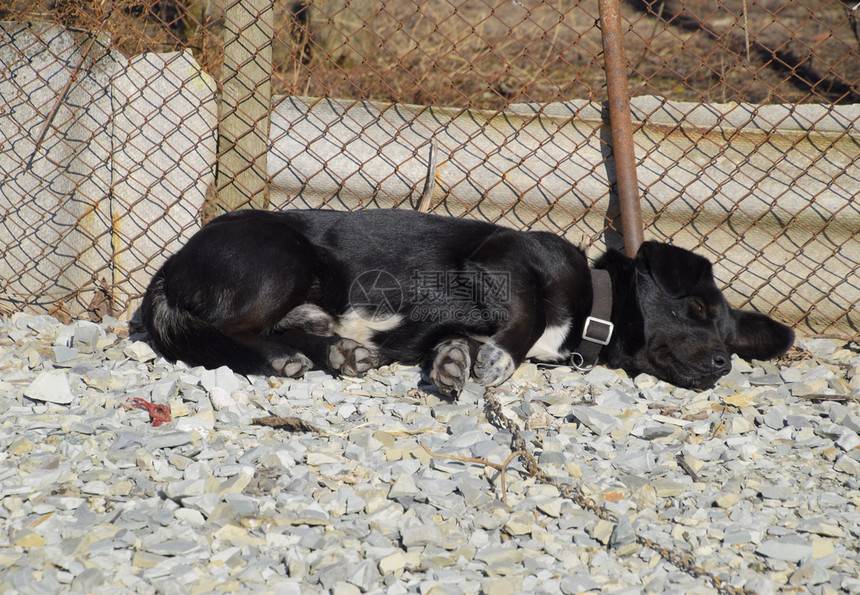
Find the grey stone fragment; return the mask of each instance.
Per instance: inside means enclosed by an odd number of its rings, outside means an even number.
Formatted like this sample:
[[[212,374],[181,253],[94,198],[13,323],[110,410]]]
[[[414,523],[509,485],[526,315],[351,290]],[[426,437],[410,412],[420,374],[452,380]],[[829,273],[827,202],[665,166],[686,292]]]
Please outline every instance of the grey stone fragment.
[[[217,465],[213,471],[213,475],[217,477],[232,477],[246,470],[246,466],[238,463]]]
[[[624,429],[623,423],[616,418],[607,414],[598,411],[591,407],[579,406],[573,406],[571,410],[572,415],[597,435],[602,435],[611,433],[612,431]]]
[[[452,435],[445,447],[452,448],[469,448],[476,443],[485,440],[487,435],[483,429],[474,429]]]
[[[563,452],[553,451],[543,451],[540,455],[538,460],[541,465],[550,465],[558,467],[563,467],[567,462],[567,458]]]
[[[405,548],[417,546],[425,546],[430,545],[441,546],[442,540],[442,535],[438,526],[431,521],[427,521],[407,526],[401,529],[401,540]]]
[[[747,592],[754,593],[757,595],[774,595],[777,593],[776,586],[770,578],[766,576],[758,575],[745,584],[743,589]]]
[[[132,360],[144,363],[156,360],[157,355],[150,346],[142,341],[136,341],[127,345],[123,349],[124,355]]]
[[[789,578],[789,584],[796,586],[812,586],[821,584],[830,580],[830,573],[819,564],[812,562],[807,562],[802,564],[793,572]]]
[[[860,415],[854,414],[848,414],[840,419],[837,423],[843,426],[856,433],[860,434]]]
[[[98,587],[104,584],[105,579],[102,570],[95,568],[88,568],[79,574],[72,580],[71,587],[73,591],[84,593],[92,592]]]
[[[803,347],[811,352],[816,356],[823,359],[832,355],[837,348],[837,343],[828,338],[819,338],[805,338],[800,341]]]
[[[480,402],[480,399],[484,396],[485,388],[477,382],[470,380],[468,380],[465,384],[458,398],[458,401],[468,403],[475,403]]]
[[[618,382],[619,378],[617,371],[603,366],[595,366],[585,375],[585,379],[588,383],[600,386],[606,386],[614,384]]]
[[[749,530],[743,529],[734,529],[725,532],[722,541],[724,545],[729,546],[746,544],[752,542],[752,534]]]
[[[342,581],[337,581],[332,587],[330,591],[331,595],[359,595],[363,592],[359,587],[353,584]]]
[[[93,353],[97,347],[99,338],[103,335],[103,331],[97,324],[86,321],[78,321],[73,326],[74,331],[72,346],[84,353]]]
[[[784,412],[775,408],[761,416],[762,423],[773,429],[778,430],[783,428],[786,423],[786,416]]]
[[[184,539],[177,539],[175,540],[170,540],[149,544],[146,548],[149,552],[160,555],[169,556],[183,556],[199,552],[202,548],[198,543],[192,540]]]
[[[470,448],[471,455],[475,458],[484,458],[492,451],[499,447],[498,445],[494,440],[488,439],[473,444]]]
[[[490,567],[495,569],[502,568],[510,568],[522,562],[524,557],[524,553],[513,545],[489,545],[478,550],[475,555],[475,559],[484,562]]]
[[[794,428],[814,427],[814,423],[810,417],[805,415],[790,414],[785,417],[786,423]]]
[[[53,346],[52,350],[54,354],[54,360],[57,365],[63,367],[68,367],[70,366],[69,362],[75,362],[79,355],[78,349],[70,347],[60,346]]]
[[[82,422],[75,421],[71,424],[69,428],[70,432],[74,433],[90,435],[94,433],[95,430],[93,426]]]
[[[242,387],[242,384],[233,372],[226,365],[213,370],[206,370],[201,374],[200,379],[201,384],[206,390],[210,392],[217,387],[230,394]],[[311,374],[310,371],[306,377]]]
[[[654,454],[649,450],[639,450],[631,449],[612,460],[613,466],[633,474],[640,475],[649,473],[654,469],[655,463]]]
[[[784,500],[788,498],[791,494],[790,488],[788,486],[784,485],[764,484],[759,492],[762,498],[769,499]]]
[[[329,590],[333,590],[335,585],[340,582],[346,583],[349,575],[349,569],[347,565],[341,562],[325,566],[315,573],[315,576],[324,589]]]
[[[845,427],[834,423],[824,423],[815,428],[815,434],[835,441],[841,437],[847,430]]]
[[[812,555],[813,550],[812,546],[806,539],[796,536],[787,536],[779,538],[764,540],[756,549],[757,553],[769,558],[791,562],[797,562]]]
[[[464,498],[466,506],[473,509],[481,509],[489,504],[494,500],[488,491],[486,482],[483,481],[471,475],[461,474],[457,481],[457,489]]]
[[[145,445],[147,449],[154,450],[164,448],[174,448],[191,443],[192,437],[191,432],[179,431],[168,431],[153,436],[147,439]]]
[[[843,454],[837,459],[834,465],[834,469],[852,476],[860,477],[860,462],[859,462],[847,454]]]
[[[347,579],[349,583],[353,584],[364,592],[371,591],[378,583],[380,575],[376,561],[370,560],[364,560],[356,566],[352,568]]]
[[[164,378],[151,385],[150,390],[151,400],[154,402],[159,402],[163,403],[176,396],[177,392],[177,381],[172,378]]]
[[[588,573],[578,573],[572,575],[563,577],[560,583],[560,590],[565,595],[573,595],[594,590],[600,587]]]
[[[74,328],[69,325],[62,325],[53,344],[56,346],[62,346],[71,347],[72,345],[74,333]],[[42,332],[41,330],[36,332]]]
[[[641,437],[645,439],[652,440],[665,437],[670,436],[675,432],[675,428],[665,424],[661,424],[657,425],[646,426],[641,432]]]
[[[202,496],[205,489],[205,481],[201,479],[189,479],[187,480],[171,481],[167,483],[165,490],[166,495],[170,498],[177,500],[194,496]]]
[[[73,396],[70,388],[67,373],[60,371],[49,371],[47,370],[40,373],[23,392],[26,397],[34,400],[59,404],[70,404],[73,400]]]
[[[418,489],[423,496],[430,497],[443,498],[449,496],[456,488],[456,484],[453,480],[441,478],[416,476],[415,481]]]
[[[762,386],[778,384],[782,384],[783,380],[779,374],[775,373],[772,373],[759,376],[751,376],[749,379],[750,384],[754,386]]]
[[[860,438],[857,433],[846,428],[846,429],[835,441],[836,445],[848,452],[852,451],[860,446]]]
[[[210,493],[205,493],[199,496],[194,496],[182,498],[181,502],[183,506],[196,510],[203,514],[204,516],[209,517],[215,509],[220,501],[220,497],[218,494]]]
[[[618,518],[618,522],[614,527],[609,541],[609,545],[616,548],[636,541],[636,535],[632,526],[626,515]]]
[[[398,477],[394,484],[392,484],[388,492],[388,498],[395,499],[405,497],[413,497],[417,495],[419,491],[414,478],[411,474],[405,473],[401,473]]]
[[[110,446],[111,450],[120,450],[128,448],[131,448],[145,444],[146,440],[143,436],[135,432],[123,431],[117,437]]]

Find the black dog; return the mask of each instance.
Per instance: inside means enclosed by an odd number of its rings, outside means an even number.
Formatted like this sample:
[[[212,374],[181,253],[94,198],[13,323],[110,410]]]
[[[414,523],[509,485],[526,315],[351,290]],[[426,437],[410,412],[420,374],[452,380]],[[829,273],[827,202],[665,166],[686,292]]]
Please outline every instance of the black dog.
[[[246,210],[220,216],[202,229],[156,273],[143,299],[141,319],[164,356],[210,367],[225,365],[239,373],[276,374],[298,378],[311,366],[353,376],[390,361],[422,362],[439,391],[455,395],[472,374],[483,385],[494,386],[506,381],[526,358],[587,366],[599,360],[633,375],[644,372],[686,388],[708,388],[731,369],[731,352],[746,358],[768,359],[786,352],[795,340],[792,330],[764,315],[730,308],[715,283],[709,261],[681,248],[653,242],[644,242],[635,260],[613,250],[602,256],[592,272],[581,249],[548,232],[522,232],[483,222],[395,210],[270,212]]]

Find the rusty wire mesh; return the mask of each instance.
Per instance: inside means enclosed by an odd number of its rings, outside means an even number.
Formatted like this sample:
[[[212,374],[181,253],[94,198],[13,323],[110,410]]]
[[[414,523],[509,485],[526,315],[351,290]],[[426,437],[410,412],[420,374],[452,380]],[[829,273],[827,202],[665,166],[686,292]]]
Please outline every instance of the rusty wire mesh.
[[[402,0],[290,0],[271,3],[271,79],[271,134],[267,148],[270,207],[415,208],[426,200],[434,212],[484,218],[522,229],[550,229],[584,243],[603,243],[613,223],[614,168],[605,111],[606,87],[597,0],[457,0],[429,2]],[[813,333],[857,334],[859,204],[854,200],[860,188],[857,103],[860,92],[860,32],[852,3],[829,0],[778,2],[774,0],[633,0],[621,3],[646,235],[698,249],[720,263],[716,272],[736,305],[750,304]],[[126,208],[149,204],[144,224],[117,226],[115,207],[101,208],[90,200],[81,208],[70,207],[87,175],[66,168],[39,188],[24,188],[6,200],[2,233],[7,266],[22,275],[1,280],[3,309],[35,308],[78,315],[128,312],[146,280],[179,239],[195,229],[208,207],[186,197],[194,184],[216,185],[207,172],[177,184],[175,167],[161,171],[129,172],[121,184],[140,187]],[[0,0],[0,17],[27,31],[42,23],[103,32],[105,48],[83,61],[96,67],[95,79],[116,76],[111,68],[98,66],[114,52],[132,60],[143,52],[188,51],[217,84],[223,83],[225,37],[234,0]],[[70,102],[63,85],[78,64],[48,39],[18,43],[6,30],[4,44],[16,44],[17,60],[55,52],[67,76],[44,81],[44,94],[17,94],[17,104],[37,101],[34,119],[12,136],[29,138],[34,152],[42,125],[63,131],[52,106]],[[81,146],[97,154],[100,141],[54,136],[56,144],[77,157]],[[63,219],[102,218],[104,234],[82,232]],[[95,109],[103,80],[90,99],[84,95],[64,117]],[[101,268],[73,273],[83,252],[97,252]],[[182,157],[195,150],[174,137],[162,150]],[[93,139],[115,105],[91,121]],[[116,176],[104,184],[104,196],[115,194]],[[48,287],[68,276],[59,294]],[[151,124],[150,108],[141,112],[142,124]],[[257,83],[248,83],[249,97],[261,91]],[[179,80],[183,88],[194,83],[192,74]],[[180,109],[181,124],[193,116]],[[246,47],[252,61],[258,45]],[[125,298],[114,293],[125,282]],[[117,266],[114,255],[129,255]],[[47,200],[54,193],[69,200]]]

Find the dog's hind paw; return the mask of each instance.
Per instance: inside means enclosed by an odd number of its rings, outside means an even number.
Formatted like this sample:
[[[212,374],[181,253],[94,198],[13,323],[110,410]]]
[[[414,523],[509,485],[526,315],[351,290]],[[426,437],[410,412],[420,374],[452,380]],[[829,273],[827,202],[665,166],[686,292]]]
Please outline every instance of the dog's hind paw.
[[[300,330],[312,335],[323,336],[332,336],[334,331],[334,320],[328,313],[318,306],[311,304],[302,304],[289,312],[275,327],[274,331],[282,331],[288,329],[293,329]]]
[[[329,369],[346,376],[357,376],[366,372],[378,364],[378,359],[375,353],[363,345],[351,339],[342,338],[329,347],[328,358]]]
[[[509,378],[513,374],[516,369],[516,364],[513,357],[506,351],[491,341],[482,345],[478,351],[473,372],[475,376],[481,384],[488,387],[497,386]]]
[[[312,366],[311,360],[301,353],[297,353],[289,355],[285,355],[275,358],[270,362],[272,366],[279,375],[292,378],[298,378],[304,375]]]
[[[439,391],[446,395],[457,396],[469,378],[471,366],[471,360],[468,343],[462,339],[453,339],[439,345],[435,348],[436,353],[430,373],[430,379]]]

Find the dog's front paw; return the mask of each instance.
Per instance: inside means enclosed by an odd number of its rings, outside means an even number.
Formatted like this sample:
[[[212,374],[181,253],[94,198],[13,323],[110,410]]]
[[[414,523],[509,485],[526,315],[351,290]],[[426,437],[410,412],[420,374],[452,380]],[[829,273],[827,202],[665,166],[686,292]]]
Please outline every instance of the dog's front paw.
[[[435,349],[436,353],[430,373],[430,379],[439,391],[446,395],[455,396],[459,394],[469,377],[471,366],[471,360],[468,343],[463,339],[453,339],[438,345]]]
[[[312,366],[312,361],[303,354],[297,352],[293,354],[280,356],[271,360],[270,364],[279,375],[292,378],[298,378],[304,375]]]
[[[376,354],[366,347],[359,343],[350,339],[342,338],[329,347],[328,357],[328,361],[330,369],[343,375],[350,376],[357,376],[376,366],[378,362]]]
[[[516,366],[513,358],[509,353],[492,342],[487,342],[481,346],[477,353],[475,366],[473,371],[475,376],[481,384],[488,387],[497,386],[509,378],[514,373]]]

